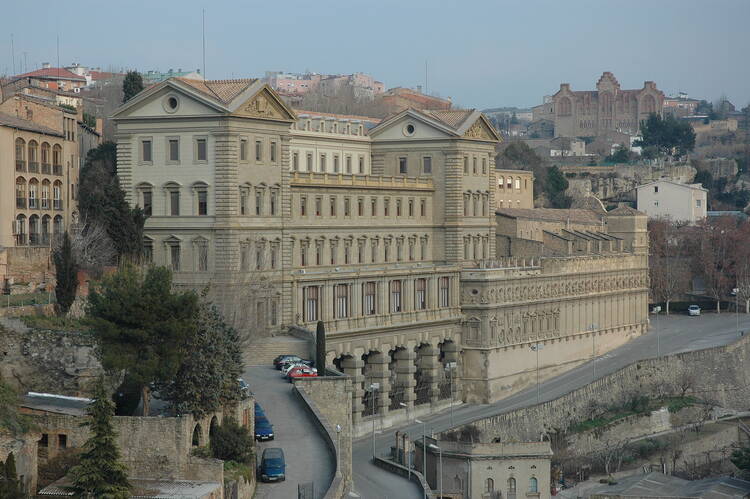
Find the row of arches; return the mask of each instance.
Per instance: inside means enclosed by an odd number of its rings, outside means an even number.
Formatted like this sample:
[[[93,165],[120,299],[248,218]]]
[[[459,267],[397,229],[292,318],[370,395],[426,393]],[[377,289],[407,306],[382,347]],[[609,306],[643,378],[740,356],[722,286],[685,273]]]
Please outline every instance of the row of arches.
[[[51,145],[47,142],[40,143],[33,139],[27,142],[21,137],[15,139],[15,149],[16,171],[23,171],[38,172],[40,162],[44,173],[50,173],[50,166],[59,167],[55,169],[55,174],[61,175],[62,155],[62,147],[58,144]]]
[[[12,232],[14,236],[15,244],[18,246],[30,245],[35,246],[48,246],[51,242],[50,236],[59,237],[64,233],[64,221],[62,215],[56,215],[54,218],[49,215],[40,216],[35,214],[27,217],[23,214],[19,214],[13,222]]]
[[[604,116],[611,116],[617,113],[635,113],[639,107],[642,114],[649,114],[658,112],[656,98],[652,95],[648,94],[642,97],[639,102],[635,97],[629,97],[628,94],[620,94],[616,97],[607,92],[601,92],[598,97],[598,102],[593,103],[588,100],[584,103],[578,100],[578,114],[585,114],[590,115],[598,107],[599,113]],[[573,103],[569,97],[562,97],[557,102],[557,112],[558,116],[569,116],[573,114]]]
[[[62,201],[63,185],[60,180],[51,181],[47,179],[42,179],[41,182],[36,177],[32,177],[27,181],[25,177],[21,176],[16,178],[16,207],[19,209],[42,209],[47,210],[51,209],[58,210],[62,210],[63,206]]]

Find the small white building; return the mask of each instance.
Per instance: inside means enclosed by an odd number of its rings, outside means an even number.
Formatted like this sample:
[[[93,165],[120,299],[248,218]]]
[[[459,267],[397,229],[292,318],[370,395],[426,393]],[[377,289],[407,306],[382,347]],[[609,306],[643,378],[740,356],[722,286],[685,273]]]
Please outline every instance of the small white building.
[[[707,216],[707,189],[703,188],[701,184],[683,184],[664,179],[660,179],[637,187],[637,209],[645,213],[651,218],[669,218],[675,221],[680,221],[694,224],[703,219]]]

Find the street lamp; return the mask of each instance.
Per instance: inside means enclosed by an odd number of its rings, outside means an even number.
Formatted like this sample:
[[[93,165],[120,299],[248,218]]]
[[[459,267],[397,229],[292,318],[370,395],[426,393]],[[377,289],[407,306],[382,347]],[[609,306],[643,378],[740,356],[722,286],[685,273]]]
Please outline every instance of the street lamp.
[[[411,470],[411,452],[412,451],[405,449],[407,456],[408,479],[410,482]],[[408,405],[402,402],[399,402],[399,406],[404,407],[406,408],[407,412],[407,424],[409,419],[409,415],[408,410],[409,410]],[[407,430],[407,436],[409,440],[410,442],[411,440],[410,436]]]
[[[423,446],[423,468],[422,472],[426,482],[426,426],[426,422],[421,421],[418,419],[414,419],[415,423],[422,424],[423,426],[422,440]],[[426,489],[423,488],[423,499],[426,499]]]
[[[543,345],[538,342],[530,346],[531,350],[536,352],[536,374],[537,396],[537,404],[541,403],[540,402],[540,388],[539,365],[539,350],[543,349]]]
[[[445,366],[448,371],[449,375],[450,404],[450,420],[451,428],[453,425],[453,404],[454,400],[453,383],[453,379],[455,371],[454,371],[458,364],[454,361],[450,362],[447,362]]]
[[[656,329],[657,351],[657,357],[660,357],[660,338],[659,323],[658,318],[661,311],[661,306],[655,306],[653,310],[654,313],[656,318],[655,321]]]
[[[592,324],[587,328],[592,334],[592,382],[596,379],[595,369],[596,363],[596,345],[595,343],[597,324]]]
[[[375,437],[376,433],[375,401],[375,390],[379,390],[379,383],[371,383],[369,386],[370,395],[372,411],[372,455],[374,460],[376,453]]]
[[[340,434],[342,430],[341,424],[337,424],[335,428],[337,437],[337,446],[336,450],[337,464],[337,472],[340,472],[340,452],[341,454],[340,445]]]
[[[439,452],[439,481],[438,479],[439,487],[439,495],[441,499],[442,499],[443,495],[443,472],[442,455],[442,451],[441,447],[440,447],[435,444],[430,444],[430,448]]]
[[[738,302],[739,296],[739,288],[733,288],[732,292],[733,292],[735,296],[736,322],[737,332],[739,335],[739,300]]]

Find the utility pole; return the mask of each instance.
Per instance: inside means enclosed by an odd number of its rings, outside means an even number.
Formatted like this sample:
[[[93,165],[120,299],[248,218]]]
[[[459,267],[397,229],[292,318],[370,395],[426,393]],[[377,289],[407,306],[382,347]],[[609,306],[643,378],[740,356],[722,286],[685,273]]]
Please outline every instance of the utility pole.
[[[205,50],[205,9],[203,9],[202,12],[202,51],[203,71],[203,75],[204,81],[206,78],[206,73]]]

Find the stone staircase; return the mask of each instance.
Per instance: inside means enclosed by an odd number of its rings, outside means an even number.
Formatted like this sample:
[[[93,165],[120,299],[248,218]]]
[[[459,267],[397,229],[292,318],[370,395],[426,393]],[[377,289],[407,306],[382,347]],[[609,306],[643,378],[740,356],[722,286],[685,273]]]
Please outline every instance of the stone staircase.
[[[245,348],[244,355],[245,364],[249,366],[254,365],[272,365],[273,359],[279,355],[288,354],[297,355],[305,359],[312,359],[313,350],[313,346],[310,341],[290,336],[278,336],[260,339],[249,343]]]

